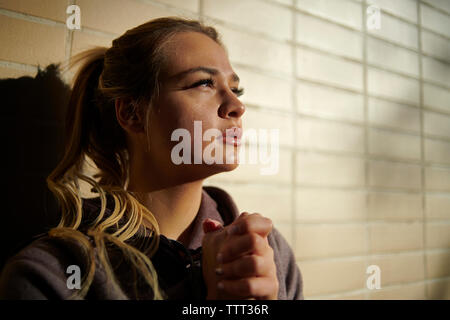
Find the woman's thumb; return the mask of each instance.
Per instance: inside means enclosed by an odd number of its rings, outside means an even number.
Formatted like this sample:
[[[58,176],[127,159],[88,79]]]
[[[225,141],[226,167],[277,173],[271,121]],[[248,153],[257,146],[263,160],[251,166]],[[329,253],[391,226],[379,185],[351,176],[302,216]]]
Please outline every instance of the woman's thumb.
[[[224,228],[222,224],[219,221],[208,218],[203,221],[203,229],[204,233],[214,232],[215,231],[220,230]]]

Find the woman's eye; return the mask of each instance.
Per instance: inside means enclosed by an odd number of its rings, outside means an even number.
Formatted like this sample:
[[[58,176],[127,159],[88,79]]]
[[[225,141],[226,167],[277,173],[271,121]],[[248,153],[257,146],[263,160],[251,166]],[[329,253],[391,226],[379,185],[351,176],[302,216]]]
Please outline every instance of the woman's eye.
[[[211,79],[203,79],[199,81],[194,84],[193,87],[200,86],[200,85],[204,85],[213,86],[214,85],[214,81]]]
[[[191,86],[192,88],[205,85],[212,87],[214,87],[215,83],[216,82],[212,79],[203,79],[195,83]],[[244,93],[244,89],[242,88],[232,88],[232,90],[236,95],[238,97],[242,96]]]
[[[236,95],[238,97],[242,96],[244,93],[244,88],[239,88],[241,89],[235,88],[232,89],[232,90]]]

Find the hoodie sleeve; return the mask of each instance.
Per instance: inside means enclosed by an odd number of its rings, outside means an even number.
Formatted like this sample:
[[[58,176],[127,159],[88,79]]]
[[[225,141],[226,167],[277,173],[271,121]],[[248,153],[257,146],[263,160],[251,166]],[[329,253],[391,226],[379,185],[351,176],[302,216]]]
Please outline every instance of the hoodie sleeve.
[[[67,298],[71,292],[67,287],[65,270],[56,256],[51,251],[47,250],[40,244],[30,246],[11,258],[4,267],[0,276],[0,299],[7,300],[34,300],[63,299]]]
[[[274,251],[274,258],[277,269],[277,275],[279,283],[279,287],[278,300],[304,300],[303,291],[303,281],[301,273],[296,263],[295,257],[291,248],[280,232],[274,227],[268,238],[269,243]]]

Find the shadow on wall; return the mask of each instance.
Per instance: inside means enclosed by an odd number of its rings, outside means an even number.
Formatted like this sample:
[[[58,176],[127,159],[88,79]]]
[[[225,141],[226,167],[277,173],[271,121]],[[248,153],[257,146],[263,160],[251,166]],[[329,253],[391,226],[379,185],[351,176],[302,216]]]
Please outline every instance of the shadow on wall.
[[[394,158],[408,160],[421,160],[419,152],[412,154],[407,152],[408,148],[405,148],[393,139],[386,138],[385,136],[377,136],[370,142],[375,150],[375,155],[379,149],[383,153],[392,154]],[[434,271],[435,275],[426,275],[426,280],[430,280],[439,277],[448,277],[450,268],[450,254],[443,254],[427,252],[425,259],[431,264],[430,260],[438,260],[439,264]],[[415,150],[420,151],[419,144],[420,123],[418,121],[420,109],[417,110],[417,117],[410,112],[407,107],[398,112],[390,114],[396,119],[391,119],[395,123],[399,123],[404,124],[407,129],[415,126],[410,123],[417,124],[416,146],[419,147]],[[428,299],[449,299],[450,291],[450,281],[446,280],[439,282],[429,282],[425,284],[428,288]],[[382,186],[386,185],[396,187],[397,181],[397,176],[390,174],[386,174],[381,178],[377,177],[376,183]],[[438,159],[444,159],[447,155],[445,149],[433,151],[438,154]],[[446,61],[450,61],[450,56],[442,52],[434,52],[433,56],[440,57],[445,57]],[[418,93],[411,91],[406,96],[411,97],[418,96]],[[450,248],[450,244],[445,244],[437,249],[445,249]],[[417,185],[414,189],[417,191],[421,191],[421,186]],[[425,181],[425,192],[430,191],[426,186],[428,181]],[[431,160],[435,166],[438,160]],[[425,160],[430,161],[425,153]],[[446,77],[449,78],[450,74],[447,72]],[[426,139],[425,146],[429,142]],[[428,179],[425,175],[424,179]],[[427,222],[430,222],[427,217]],[[445,107],[443,104],[441,107]],[[430,126],[433,124],[427,124]],[[429,210],[427,207],[425,210]]]
[[[0,79],[0,92],[2,99],[1,115],[2,119],[2,140],[4,148],[3,165],[3,178],[5,189],[1,220],[3,229],[1,233],[0,246],[0,270],[7,258],[31,241],[32,236],[46,232],[50,228],[56,225],[59,220],[56,201],[46,184],[46,178],[62,156],[64,139],[64,117],[70,94],[70,87],[61,80],[58,65],[51,64],[43,70],[39,69],[35,78],[25,76],[17,79]]]

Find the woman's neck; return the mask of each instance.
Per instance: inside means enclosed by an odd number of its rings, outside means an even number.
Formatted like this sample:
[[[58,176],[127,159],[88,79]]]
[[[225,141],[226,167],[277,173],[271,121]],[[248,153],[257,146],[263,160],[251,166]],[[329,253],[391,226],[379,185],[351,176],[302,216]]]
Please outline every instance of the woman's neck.
[[[187,245],[186,241],[190,238],[191,227],[200,207],[202,195],[202,190],[203,180],[198,180],[150,192],[139,192],[139,187],[133,185],[129,190],[132,191],[141,204],[143,204],[155,217],[159,226],[160,233],[168,238],[177,240]]]

